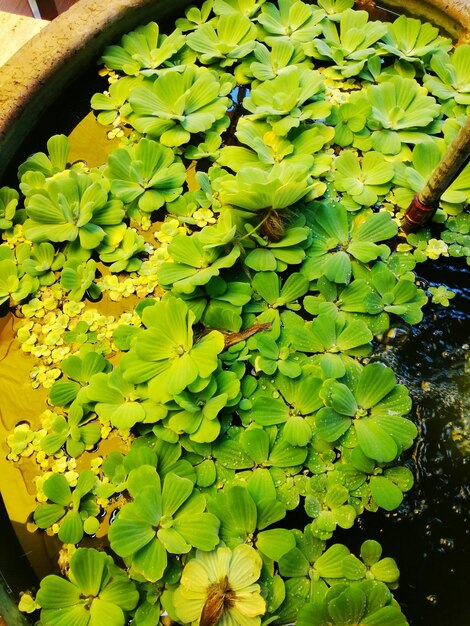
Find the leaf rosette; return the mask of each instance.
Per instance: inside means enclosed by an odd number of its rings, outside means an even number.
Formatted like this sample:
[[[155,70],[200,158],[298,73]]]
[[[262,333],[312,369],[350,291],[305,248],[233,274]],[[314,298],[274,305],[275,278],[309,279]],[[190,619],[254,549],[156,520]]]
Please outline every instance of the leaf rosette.
[[[224,146],[221,151],[217,160],[220,164],[237,172],[244,167],[249,166],[269,170],[276,163],[295,163],[310,164],[309,173],[317,177],[328,171],[332,158],[320,150],[331,141],[334,133],[333,129],[321,123],[316,123],[311,126],[292,129],[285,138],[275,134],[268,123],[261,121],[252,121],[242,118],[238,124],[236,134],[239,141],[250,147],[234,146]]]
[[[207,284],[213,278],[218,276],[222,270],[232,267],[240,256],[240,249],[234,246],[228,251],[221,246],[208,247],[204,245],[204,240],[201,234],[196,233],[190,236],[183,234],[176,235],[172,240],[167,249],[171,259],[163,263],[158,270],[157,275],[160,284],[165,288],[172,291],[176,294],[191,294],[198,287]]]
[[[5,186],[0,188],[0,230],[7,230],[12,228],[17,208],[19,197],[18,192],[14,189]]]
[[[348,9],[340,13],[338,23],[326,19],[322,24],[321,37],[305,42],[304,47],[306,54],[317,59],[333,61],[334,65],[324,71],[325,75],[341,79],[347,78],[357,75],[363,68],[368,58],[377,54],[377,49],[374,45],[386,32],[387,28],[385,24],[377,21],[369,21],[369,16],[367,12]]]
[[[177,615],[184,623],[195,622],[209,614],[211,619],[217,618],[217,623],[250,626],[259,626],[267,605],[261,594],[260,586],[257,582],[261,575],[262,561],[257,551],[246,545],[239,545],[233,549],[222,547],[210,553],[198,551],[193,559],[184,568],[181,579],[181,583],[173,596]]]
[[[274,132],[281,136],[286,135],[291,128],[298,127],[303,121],[323,119],[329,115],[331,108],[331,104],[325,100],[324,89],[324,79],[321,73],[314,70],[300,69],[294,66],[289,66],[284,72],[272,80],[265,81],[253,88],[250,95],[243,99],[243,106],[250,113],[244,117],[249,120],[265,120],[271,125]]]
[[[214,123],[224,117],[230,104],[230,99],[225,96],[227,85],[219,80],[217,75],[206,68],[199,68],[195,66],[186,66],[182,73],[170,72],[156,78],[151,86],[137,86],[130,92],[129,101],[133,112],[129,116],[129,122],[135,129],[151,138],[157,138],[164,146],[177,147],[189,142],[192,134],[208,131]]]
[[[240,398],[240,382],[234,372],[222,371],[210,379],[207,384],[202,390],[192,392],[188,389],[175,396],[170,406],[166,405],[169,412],[168,418],[165,420],[167,427],[179,434],[187,433],[190,440],[200,443],[209,443],[217,439],[221,430],[219,415],[225,408],[229,409],[237,405]]]
[[[175,157],[173,151],[152,140],[143,138],[136,145],[117,149],[108,157],[108,166],[104,173],[111,181],[111,193],[125,204],[138,207],[143,212],[150,213],[159,209],[167,202],[172,202],[182,193],[186,175],[185,167],[179,159]]]
[[[383,42],[380,45],[380,52],[384,51],[389,54],[395,56],[404,61],[412,63],[417,63],[422,66],[428,64],[429,57],[440,52],[446,52],[450,50],[452,45],[450,40],[439,35],[439,29],[428,23],[423,23],[416,19],[401,15],[392,23],[388,24],[387,32],[381,38]]]
[[[325,407],[319,410],[316,415],[315,422],[318,435],[327,441],[333,442],[348,434],[352,428],[357,438],[357,444],[368,458],[384,463],[392,462],[405,450],[411,446],[417,433],[415,425],[403,416],[410,412],[411,402],[406,386],[397,384],[395,376],[391,369],[379,363],[371,363],[364,368],[352,390],[345,384],[332,379],[325,381],[321,394]]]
[[[172,473],[167,474],[162,484],[159,476],[154,467],[145,465],[131,471],[126,486],[133,500],[123,506],[110,526],[109,533],[111,548],[130,565],[134,573],[142,576],[150,582],[157,582],[162,578],[168,563],[168,554],[186,554],[194,547],[206,551],[212,550],[218,543],[219,520],[212,514],[205,511],[206,503],[204,496],[196,492],[192,481]]]
[[[310,280],[319,279],[322,275],[332,282],[343,284],[349,284],[352,272],[352,259],[364,264],[382,258],[387,258],[391,252],[388,246],[379,242],[387,240],[395,236],[398,230],[397,225],[387,212],[371,213],[363,213],[353,218],[348,217],[346,209],[338,203],[331,201],[320,201],[311,204],[313,233],[312,243],[307,253],[307,258],[302,265],[301,272]]]
[[[150,22],[123,36],[119,45],[107,46],[104,51],[101,60],[108,69],[121,71],[125,74],[132,76],[137,74],[143,70],[163,70],[167,64],[167,61],[183,47],[187,38],[177,29],[168,36],[160,33],[158,23]]]
[[[440,113],[440,107],[433,97],[427,95],[427,90],[419,85],[414,79],[397,76],[393,76],[381,84],[369,86],[366,92],[372,108],[372,112],[367,123],[368,128],[372,131],[372,144],[375,151],[388,155],[399,154],[402,143],[418,143],[424,141],[429,141],[428,135],[438,133],[441,129],[437,119]]]
[[[442,102],[453,101],[458,104],[468,106],[470,103],[470,70],[469,65],[470,49],[470,45],[461,45],[455,49],[451,55],[444,52],[440,52],[433,55],[430,61],[430,68],[436,75],[429,73],[424,76],[424,84],[427,89]]]
[[[219,15],[215,27],[210,23],[204,23],[187,36],[187,45],[198,54],[201,63],[206,65],[217,62],[220,68],[229,67],[250,53],[254,48],[257,31],[256,27],[248,17],[236,12]]]
[[[135,608],[139,600],[139,594],[134,583],[130,581],[125,572],[114,564],[113,559],[104,553],[90,548],[80,548],[71,556],[68,580],[54,575],[47,576],[42,580],[36,599],[41,609],[41,621],[52,626],[60,626],[66,623],[84,626],[99,626],[105,623],[111,626],[124,626],[130,611]]]
[[[336,172],[334,177],[336,189],[347,193],[358,206],[372,206],[376,204],[380,196],[384,196],[389,192],[394,174],[394,168],[392,164],[386,161],[383,155],[374,151],[367,152],[360,158],[351,151],[343,151],[335,161]]]
[[[106,187],[87,174],[69,170],[59,174],[46,181],[44,189],[29,196],[26,203],[26,211],[28,218],[23,225],[25,236],[35,243],[46,241],[57,242],[73,242],[78,240],[82,248],[88,250],[96,248],[105,237],[107,228],[121,224],[125,214],[121,201],[109,199]]]
[[[195,317],[183,300],[171,297],[145,308],[142,314],[142,319],[146,329],[137,335],[131,350],[120,361],[124,379],[132,383],[140,383],[149,381],[149,396],[155,401],[167,401],[200,378],[208,378],[218,367],[218,354],[223,350],[224,344],[223,335],[217,331],[212,331],[195,343],[193,325]]]
[[[93,491],[98,480],[92,470],[84,470],[79,475],[76,486],[72,491],[67,480],[63,474],[54,474],[45,481],[43,487],[44,493],[50,502],[39,505],[34,512],[34,520],[39,528],[46,529],[59,522],[58,538],[64,543],[75,544],[79,543],[87,530],[88,520],[94,520],[99,512],[98,506]],[[90,535],[96,532],[97,528],[93,523]]]
[[[276,38],[289,38],[292,42],[299,43],[307,42],[321,32],[319,22],[324,18],[325,14],[323,10],[318,7],[305,3],[299,0],[279,0],[278,6],[270,2],[263,4],[258,20],[262,27],[264,32],[260,34],[269,45],[273,45]]]

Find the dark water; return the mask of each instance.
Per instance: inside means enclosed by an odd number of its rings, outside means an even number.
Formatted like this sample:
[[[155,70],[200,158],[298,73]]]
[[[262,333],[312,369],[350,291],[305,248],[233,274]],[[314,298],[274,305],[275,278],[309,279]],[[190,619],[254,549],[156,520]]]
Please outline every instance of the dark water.
[[[374,538],[382,543],[385,555],[395,558],[401,572],[401,585],[395,594],[412,626],[468,626],[470,622],[470,604],[468,598],[468,570],[470,559],[470,348],[470,285],[468,269],[437,262],[420,268],[419,274],[430,284],[443,283],[458,293],[448,308],[428,304],[423,322],[406,335],[400,337],[386,349],[379,349],[377,356],[393,368],[400,382],[408,387],[413,399],[412,418],[420,430],[414,449],[406,455],[407,464],[415,475],[415,486],[406,496],[400,509],[393,513],[366,513],[355,528],[334,538],[346,543],[351,550],[357,549],[365,538]]]

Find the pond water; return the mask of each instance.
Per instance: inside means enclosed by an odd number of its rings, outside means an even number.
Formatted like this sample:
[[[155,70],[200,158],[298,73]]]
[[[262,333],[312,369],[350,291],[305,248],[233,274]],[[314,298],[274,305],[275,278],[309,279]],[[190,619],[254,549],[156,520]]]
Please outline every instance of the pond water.
[[[383,545],[384,553],[395,558],[401,572],[401,583],[396,595],[411,626],[437,626],[445,623],[454,626],[467,626],[470,622],[470,610],[467,597],[470,523],[469,503],[470,499],[470,352],[469,343],[470,299],[469,270],[461,264],[439,261],[418,266],[419,279],[426,285],[444,284],[457,293],[449,308],[427,305],[423,322],[416,327],[398,326],[376,346],[371,360],[379,360],[394,368],[399,382],[407,386],[413,398],[412,418],[420,431],[413,448],[403,457],[415,476],[415,487],[406,495],[401,508],[389,515],[380,511],[373,514],[363,513],[351,530],[335,532],[333,540],[344,543],[354,552],[367,537],[377,539]],[[52,107],[45,120],[31,134],[16,163],[12,163],[1,184],[16,185],[16,168],[29,153],[44,149],[46,139],[53,133],[72,133],[74,153],[83,155],[85,149],[90,166],[103,161],[103,155],[109,147],[104,130],[89,117],[82,121],[89,109],[89,95],[105,88],[107,83],[92,71],[70,88],[59,103]],[[18,590],[22,584],[16,575],[12,589]],[[32,578],[28,572],[24,585],[30,586]]]

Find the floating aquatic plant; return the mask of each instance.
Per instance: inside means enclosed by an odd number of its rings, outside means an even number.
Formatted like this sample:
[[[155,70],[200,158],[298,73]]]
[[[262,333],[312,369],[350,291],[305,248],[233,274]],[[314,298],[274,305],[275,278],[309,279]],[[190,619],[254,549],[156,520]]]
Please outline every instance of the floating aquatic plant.
[[[427,90],[420,86],[414,79],[395,76],[378,85],[368,86],[367,93],[372,109],[372,113],[367,123],[368,128],[373,131],[372,136],[372,144],[374,149],[385,154],[399,154],[402,143],[417,143],[428,140],[428,135],[438,133],[441,125],[432,123],[439,116],[440,108],[434,98],[427,95]]]
[[[363,68],[368,58],[377,53],[377,48],[373,46],[385,33],[387,29],[386,25],[377,21],[369,21],[369,16],[367,12],[348,9],[339,14],[338,27],[334,21],[326,20],[322,23],[322,37],[306,41],[304,47],[306,54],[317,59],[332,61],[333,65],[325,70],[325,74],[341,78],[347,78],[357,75]]]
[[[192,134],[208,131],[214,123],[224,117],[231,101],[225,95],[227,91],[227,83],[219,81],[216,74],[207,69],[194,66],[186,66],[182,73],[170,72],[156,78],[150,86],[137,86],[130,92],[129,101],[133,111],[128,118],[129,122],[136,130],[160,141],[164,146],[175,147],[189,142]]]
[[[336,171],[335,184],[337,189],[348,194],[358,206],[373,206],[377,201],[379,196],[384,196],[389,190],[394,173],[393,165],[385,160],[382,154],[372,151],[367,152],[360,160],[353,152],[345,151],[335,160]]]
[[[357,444],[366,456],[381,463],[393,461],[405,450],[411,446],[417,431],[413,423],[403,417],[410,411],[411,403],[406,388],[397,384],[392,370],[379,363],[372,363],[364,368],[352,392],[345,384],[332,380],[325,381],[321,393],[325,406],[316,415],[315,423],[319,436],[328,441],[336,441],[353,429],[357,438]]]
[[[146,25],[140,26],[130,33],[122,37],[120,46],[114,45],[106,47],[103,53],[101,60],[109,69],[121,71],[128,75],[136,75],[142,70],[164,70],[168,60],[178,52],[186,42],[186,38],[180,31],[176,30],[168,36],[160,33],[158,23],[151,22]]]
[[[423,23],[416,19],[401,15],[393,23],[389,24],[386,32],[381,38],[384,43],[380,45],[380,50],[393,55],[404,61],[412,63],[418,63],[422,66],[428,63],[430,57],[439,52],[446,52],[451,49],[451,44],[450,40],[439,35],[439,29],[428,23]]]
[[[57,452],[64,446],[68,455],[72,457],[79,457],[86,449],[91,450],[101,438],[101,430],[99,424],[96,423],[94,414],[90,414],[84,415],[83,408],[77,404],[73,404],[69,409],[66,417],[57,413],[50,426],[51,432],[42,438],[40,443],[41,449],[49,455],[53,455]]]
[[[5,244],[0,247],[0,304],[11,301],[15,304],[25,299],[31,294],[36,292],[39,286],[39,280],[36,278],[24,273],[24,269],[17,264],[17,260],[9,247]]]
[[[143,138],[136,145],[116,150],[108,157],[108,169],[104,171],[111,181],[111,193],[125,204],[133,206],[137,205],[140,210],[146,213],[150,213],[157,210],[167,202],[173,202],[182,192],[186,174],[185,168],[179,159],[175,159],[173,151],[162,146],[157,142]]]
[[[371,624],[382,626],[393,624],[399,626],[406,626],[407,621],[389,590],[382,583],[373,581],[365,581],[350,585],[344,584],[336,585],[328,590],[323,598],[307,604],[298,612],[298,626],[337,626],[348,622],[352,623]]]
[[[227,252],[222,246],[206,247],[201,235],[196,234],[189,236],[182,234],[176,235],[168,247],[168,251],[172,260],[163,263],[157,273],[158,279],[161,285],[177,294],[181,293],[190,294],[199,286],[207,284],[213,278],[219,276],[221,270],[232,267],[240,255],[240,249],[234,246]]]
[[[45,241],[58,242],[72,242],[78,239],[83,249],[95,249],[105,237],[107,228],[121,223],[125,213],[120,200],[110,200],[106,188],[89,175],[68,170],[46,181],[44,189],[31,194],[28,198],[26,209],[28,217],[23,226],[26,237],[37,243]]]
[[[134,583],[127,577],[125,572],[114,564],[112,557],[102,552],[89,548],[79,548],[71,557],[68,580],[54,575],[47,576],[42,580],[36,599],[41,609],[41,621],[56,626],[66,623],[74,623],[86,626],[98,626],[104,623],[114,626],[124,626],[130,611],[136,607],[139,599],[139,594]]]
[[[53,135],[47,142],[48,154],[39,152],[32,155],[19,167],[18,176],[22,183],[28,187],[28,181],[30,177],[29,172],[38,172],[47,178],[65,170],[68,163],[68,158],[71,147],[70,140],[64,135]],[[21,186],[23,193],[27,192]]]
[[[330,168],[331,159],[319,151],[333,138],[334,131],[320,122],[311,126],[291,130],[286,137],[281,137],[275,134],[268,123],[260,121],[252,121],[242,118],[238,125],[236,135],[240,142],[249,146],[249,148],[238,146],[224,146],[218,156],[217,162],[237,172],[248,165],[268,170],[276,163],[301,163],[305,165],[310,164],[309,172],[318,177]],[[320,153],[317,157],[314,153]]]
[[[234,372],[222,371],[215,376],[211,378],[206,386],[200,390],[193,392],[186,390],[174,397],[173,407],[169,411],[168,419],[166,420],[167,426],[178,434],[185,433],[189,435],[190,440],[200,443],[208,443],[216,440],[221,430],[219,415],[224,409],[233,407],[238,404],[240,387],[240,382]]]
[[[255,39],[257,31],[256,27],[249,18],[237,12],[222,13],[218,19],[215,28],[209,23],[201,25],[187,36],[187,45],[198,53],[199,60],[204,64],[210,64],[217,61],[221,68],[229,67],[252,51],[255,45]]]
[[[379,243],[396,235],[398,228],[389,213],[383,212],[366,215],[360,215],[352,220],[351,226],[346,209],[338,203],[329,201],[317,201],[312,204],[312,223],[314,227],[312,244],[308,251],[308,256],[302,267],[302,272],[310,280],[318,278],[323,275],[332,282],[349,284],[352,270],[351,257],[363,263],[367,263],[380,258],[387,258],[390,252],[388,246]]]
[[[307,58],[299,44],[295,44],[289,39],[282,37],[272,39],[270,48],[260,42],[256,42],[253,52],[241,65],[235,72],[241,83],[246,83],[254,78],[260,81],[272,80],[290,66],[304,67],[311,68],[312,64]]]
[[[396,460],[412,445],[417,429],[407,417],[411,398],[390,369],[375,360],[373,337],[380,341],[398,316],[408,325],[420,322],[427,294],[415,283],[415,263],[445,255],[470,257],[467,213],[448,218],[442,233],[424,231],[399,242],[392,253],[399,215],[391,201],[405,209],[465,120],[467,45],[449,54],[449,44],[433,27],[402,16],[390,26],[352,9],[352,0],[318,0],[318,6],[295,0],[210,0],[189,9],[168,37],[155,22],[139,27],[103,52],[110,87],[91,99],[99,122],[113,127],[107,136],[122,139],[103,166],[89,169],[83,161],[70,164],[70,140],[60,135],[48,141],[47,152],[34,154],[20,168],[22,198],[9,188],[0,190],[0,224],[6,244],[0,247],[0,299],[14,303],[30,298],[20,311],[26,318],[18,334],[23,350],[41,359],[32,376],[35,384],[51,385],[49,403],[58,408],[45,414],[41,430],[21,429],[10,439],[14,457],[31,455],[53,474],[38,482],[37,525],[70,544],[98,531],[100,506],[109,517],[109,550],[125,561],[126,574],[102,553],[78,549],[70,561],[69,580],[46,577],[37,596],[43,622],[154,626],[166,611],[171,621],[249,625],[270,624],[407,624],[390,591],[398,585],[398,569],[374,541],[364,543],[359,559],[342,544],[325,545],[338,528],[349,529],[364,511],[395,511],[414,482],[410,471]],[[458,213],[469,198],[465,171],[441,204],[449,214]],[[311,521],[303,531],[284,527],[287,513],[301,506]],[[82,309],[81,297],[99,297],[113,316]],[[427,292],[435,302],[448,303],[450,292],[434,284]]]
[[[260,587],[257,583],[261,575],[262,561],[256,550],[246,545],[239,545],[233,549],[222,547],[211,553],[197,552],[195,558],[186,565],[182,573],[181,584],[175,593],[174,600],[178,617],[185,623],[201,620],[209,620],[209,623],[229,623],[238,626],[259,626],[266,607],[265,601],[260,592]]]
[[[219,541],[218,535],[219,521],[215,516],[205,511],[206,506],[204,497],[194,491],[194,485],[190,480],[171,473],[166,476],[162,484],[154,467],[144,465],[131,471],[127,483],[127,488],[133,500],[124,505],[110,527],[109,536],[112,549],[126,560],[134,572],[153,582],[161,580],[168,562],[167,552],[174,554],[187,554],[193,546],[207,552],[213,549]]]
[[[420,192],[439,163],[443,155],[440,145],[436,142],[428,141],[414,147],[412,155],[411,165],[407,166],[403,163],[396,164],[394,179],[395,186],[394,195],[399,206],[405,209],[409,206],[415,194]],[[468,201],[470,194],[470,167],[467,166],[463,171],[448,187],[441,197],[440,204],[443,209],[451,215],[456,215],[461,212]]]
[[[12,228],[17,208],[19,197],[19,195],[17,191],[11,188],[5,186],[0,189],[0,230],[7,230]]]
[[[142,317],[146,329],[138,334],[131,350],[121,361],[124,379],[134,383],[149,382],[149,397],[157,401],[169,399],[182,391],[199,378],[207,378],[216,370],[218,363],[217,355],[221,352],[224,346],[224,340],[222,334],[216,331],[212,331],[197,342],[194,342],[194,332],[192,327],[195,317],[182,299],[168,298],[144,309]]]
[[[303,122],[310,120],[319,120],[328,116],[331,106],[325,99],[324,92],[324,79],[321,73],[314,70],[300,69],[290,65],[285,71],[272,80],[265,81],[253,88],[250,95],[243,99],[243,105],[250,113],[245,117],[250,120],[265,120],[271,125],[274,132],[281,136],[287,134],[291,128],[297,127]]]
[[[125,122],[132,110],[128,101],[129,94],[134,87],[142,83],[141,77],[133,77],[125,76],[111,83],[107,91],[103,93],[97,93],[92,96],[90,103],[93,110],[98,112],[96,117],[98,122],[103,125],[112,125],[116,127],[120,124]]]
[[[424,76],[424,84],[429,91],[441,101],[445,103],[451,101],[461,105],[467,106],[470,102],[470,98],[468,86],[469,82],[469,76],[468,61],[470,53],[470,45],[461,45],[450,55],[442,51],[437,53],[432,56],[429,64],[432,71],[437,75],[435,76],[429,73]]]
[[[72,491],[67,480],[63,474],[53,474],[44,482],[43,489],[44,494],[50,502],[39,505],[34,512],[34,520],[38,527],[46,529],[60,522],[58,529],[58,535],[60,540],[65,543],[76,544],[82,540],[84,533],[94,534],[100,525],[96,517],[100,511],[93,493],[97,478],[91,470],[84,470],[79,476],[75,487]]]
[[[291,41],[301,43],[308,42],[320,32],[319,23],[325,15],[324,11],[315,6],[310,5],[305,3],[300,0],[279,0],[278,7],[274,4],[269,2],[263,4],[258,20],[265,32],[263,37],[270,45],[273,39],[280,37],[284,38],[288,37]]]

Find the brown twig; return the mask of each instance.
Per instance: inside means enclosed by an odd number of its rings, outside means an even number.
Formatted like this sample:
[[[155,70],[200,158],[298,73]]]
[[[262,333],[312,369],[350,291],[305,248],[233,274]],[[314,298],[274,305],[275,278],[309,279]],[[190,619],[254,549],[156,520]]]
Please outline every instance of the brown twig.
[[[238,343],[247,339],[257,333],[261,331],[267,330],[271,329],[271,322],[267,322],[265,323],[258,323],[244,330],[237,333],[229,333],[224,336],[224,348],[226,349]]]

